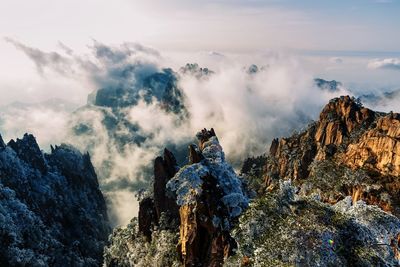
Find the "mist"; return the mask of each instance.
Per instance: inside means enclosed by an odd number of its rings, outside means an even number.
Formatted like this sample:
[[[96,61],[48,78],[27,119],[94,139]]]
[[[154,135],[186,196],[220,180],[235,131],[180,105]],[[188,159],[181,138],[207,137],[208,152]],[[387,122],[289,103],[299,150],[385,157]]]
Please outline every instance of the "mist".
[[[199,66],[193,71],[185,72],[176,67],[181,58],[165,57],[155,49],[132,43],[110,46],[94,41],[87,54],[77,54],[65,44],[59,52],[47,52],[27,46],[14,40],[9,41],[34,61],[38,74],[44,77],[68,77],[76,82],[81,81],[81,88],[73,88],[88,93],[88,104],[72,110],[56,108],[46,104],[27,108],[4,109],[0,118],[0,130],[5,139],[19,137],[26,131],[35,135],[40,145],[47,147],[51,144],[69,143],[84,151],[89,151],[98,176],[101,188],[107,199],[111,219],[114,225],[124,225],[137,214],[138,204],[135,197],[136,192],[151,185],[153,161],[165,147],[175,152],[183,163],[187,145],[193,142],[196,132],[203,128],[214,128],[230,162],[238,169],[246,158],[266,153],[273,138],[290,135],[294,130],[298,131],[317,118],[321,109],[331,98],[350,93],[344,86],[333,92],[319,89],[314,83],[315,74],[303,64],[301,58],[285,52],[267,52],[256,58],[234,57],[214,52],[204,54],[202,62],[209,61],[212,68],[208,74]],[[177,88],[173,95],[178,103],[172,108],[166,108],[162,98],[163,87],[157,85],[150,91],[145,88],[146,77],[155,73],[174,74]],[[121,89],[125,93],[119,98],[113,98],[112,106],[96,104],[100,91],[106,94],[113,94]],[[173,70],[164,70],[172,65]],[[254,61],[258,66],[249,64]]]

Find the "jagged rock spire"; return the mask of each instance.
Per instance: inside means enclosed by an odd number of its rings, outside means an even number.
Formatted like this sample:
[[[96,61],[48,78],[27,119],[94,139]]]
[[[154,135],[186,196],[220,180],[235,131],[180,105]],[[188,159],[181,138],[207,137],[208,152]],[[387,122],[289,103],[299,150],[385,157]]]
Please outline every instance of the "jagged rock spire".
[[[225,162],[224,154],[213,129],[209,130],[203,129],[197,135],[199,147],[193,144],[189,146],[189,164],[179,169],[171,152],[165,149],[163,157],[156,158],[154,165],[154,196],[146,198],[140,202],[139,215],[139,231],[150,240],[153,228],[159,221],[162,213],[170,220],[179,218],[180,238],[178,248],[182,262],[184,266],[222,266],[225,258],[233,254],[236,244],[235,240],[231,237],[229,231],[235,223],[238,217],[248,204],[248,200],[243,191],[241,182],[230,165]],[[168,196],[174,196],[173,200]]]
[[[4,149],[6,146],[6,145],[3,140],[1,134],[0,135],[0,149]]]
[[[13,149],[17,153],[18,157],[27,163],[41,171],[44,174],[47,170],[47,165],[44,156],[37,143],[35,137],[31,134],[25,133],[22,139],[17,139],[17,141],[11,140],[7,145]]]
[[[163,157],[157,157],[154,162],[154,172],[153,197],[147,197],[139,203],[139,214],[138,218],[139,222],[139,231],[145,235],[149,240],[151,237],[152,229],[153,225],[158,224],[162,213],[166,213],[168,218],[172,220],[178,218],[179,214],[178,209],[179,209],[174,199],[168,196],[166,192],[166,184],[176,173],[179,169],[175,158],[172,152],[165,148],[164,150]]]

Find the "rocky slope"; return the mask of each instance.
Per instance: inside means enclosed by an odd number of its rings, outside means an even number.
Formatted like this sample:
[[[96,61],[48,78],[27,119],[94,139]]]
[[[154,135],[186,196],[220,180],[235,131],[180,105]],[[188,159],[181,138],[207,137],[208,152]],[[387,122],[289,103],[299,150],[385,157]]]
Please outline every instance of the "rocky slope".
[[[387,114],[373,111],[364,107],[354,99],[348,96],[344,96],[330,101],[321,112],[319,120],[308,127],[305,131],[287,138],[276,139],[272,142],[269,155],[266,160],[264,178],[265,188],[272,188],[277,184],[279,179],[292,179],[296,185],[301,187],[301,193],[307,195],[314,193],[319,193],[324,201],[333,204],[349,195],[353,197],[353,202],[361,199],[370,204],[377,204],[383,209],[396,215],[400,215],[399,205],[400,147],[400,115],[396,113]]]
[[[242,169],[243,176],[248,180],[248,186],[258,193],[240,219],[239,223],[232,232],[232,236],[238,243],[237,253],[226,262],[227,266],[397,266],[400,262],[399,177],[400,179],[398,147],[400,143],[399,127],[399,115],[395,113],[387,114],[373,111],[365,108],[353,98],[345,96],[330,101],[321,112],[319,121],[312,123],[306,130],[286,138],[274,139],[266,156],[247,159]]]
[[[322,202],[316,196],[310,197],[301,196],[296,193],[297,189],[287,181],[280,183],[279,187],[253,200],[246,212],[240,217],[238,226],[232,231],[232,235],[238,244],[236,255],[227,259],[224,266],[381,266],[398,266],[400,262],[399,246],[400,220],[396,217],[387,213],[375,206],[366,205],[362,200],[352,204],[352,197],[347,197],[333,206]]]
[[[350,145],[361,144],[375,132],[380,132],[380,137],[395,138],[397,115],[378,113],[364,108],[350,97],[341,97],[330,102],[321,113],[321,120],[311,125],[305,132],[280,140],[274,140],[269,155],[248,159],[242,169],[242,177],[236,175],[232,168],[225,162],[224,155],[213,130],[204,130],[198,133],[199,144],[189,146],[189,164],[180,168],[169,151],[165,149],[164,156],[156,159],[154,166],[154,188],[142,197],[138,219],[134,218],[126,228],[116,229],[110,238],[110,244],[105,250],[105,266],[398,266],[400,262],[400,219],[386,211],[396,214],[398,190],[394,187],[399,182],[394,169],[381,169],[379,163],[386,155],[391,161],[394,155],[384,151],[384,146],[375,150],[377,160],[361,166],[353,162],[351,157],[347,155]]]
[[[0,136],[0,266],[99,266],[102,262],[102,252],[110,232],[107,216],[105,201],[99,189],[98,181],[88,154],[83,155],[72,147],[64,145],[53,147],[50,154],[43,154],[32,135],[26,134],[22,139],[12,140],[6,145]]]

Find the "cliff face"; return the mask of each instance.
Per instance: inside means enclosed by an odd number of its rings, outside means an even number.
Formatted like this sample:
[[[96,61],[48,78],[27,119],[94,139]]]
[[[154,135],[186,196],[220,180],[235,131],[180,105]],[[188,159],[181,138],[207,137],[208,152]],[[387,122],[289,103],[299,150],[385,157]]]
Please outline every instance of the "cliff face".
[[[296,185],[302,186],[302,193],[322,192],[322,198],[326,201],[334,203],[348,195],[365,200],[370,204],[377,204],[384,209],[400,215],[398,207],[399,199],[400,153],[400,115],[396,113],[388,114],[376,112],[366,108],[349,96],[345,96],[332,100],[325,106],[320,115],[319,121],[312,124],[303,132],[292,136],[288,138],[276,139],[272,142],[264,173],[266,187],[273,187],[280,178],[294,180]],[[328,176],[337,176],[328,178],[329,182],[323,179]]]
[[[342,159],[343,162],[353,168],[361,167],[367,164],[376,169],[383,174],[398,176],[400,175],[400,114],[395,113],[393,114],[389,114],[378,119],[375,127],[373,127],[368,131],[364,132],[357,142],[349,145]]]
[[[97,178],[88,154],[83,155],[72,147],[64,145],[53,147],[50,154],[42,153],[33,136],[26,133],[22,139],[12,140],[6,145],[0,138],[0,266],[99,266],[102,262],[102,252],[107,240],[110,230],[108,223],[105,201],[99,189]]]

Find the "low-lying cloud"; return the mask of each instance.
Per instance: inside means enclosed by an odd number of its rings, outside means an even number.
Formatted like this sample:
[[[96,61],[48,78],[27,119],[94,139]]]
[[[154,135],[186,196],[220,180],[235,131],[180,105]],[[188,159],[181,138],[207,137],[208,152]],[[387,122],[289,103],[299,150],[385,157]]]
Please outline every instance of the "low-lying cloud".
[[[367,66],[371,69],[383,69],[400,70],[400,58],[388,58],[384,59],[375,59],[370,61]]]
[[[304,126],[317,117],[321,108],[333,97],[347,93],[344,88],[337,92],[331,92],[317,88],[314,83],[312,74],[306,70],[299,60],[291,56],[279,53],[273,53],[259,58],[258,68],[220,54],[213,72],[198,73],[163,70],[169,64],[156,50],[136,44],[128,43],[117,46],[109,46],[95,41],[90,48],[91,53],[86,55],[78,55],[71,49],[62,44],[62,52],[45,52],[22,44],[13,40],[9,40],[35,62],[39,73],[53,73],[83,80],[83,86],[91,86],[95,89],[109,90],[117,99],[108,106],[108,102],[103,106],[95,105],[96,93],[92,94],[88,105],[80,108],[72,113],[50,113],[42,112],[43,117],[36,120],[26,116],[32,125],[28,127],[23,115],[16,117],[15,112],[1,116],[0,127],[9,137],[17,133],[13,129],[25,130],[35,133],[39,142],[44,139],[46,144],[52,140],[56,143],[69,142],[81,149],[90,151],[92,160],[99,175],[101,186],[109,202],[112,217],[116,225],[124,225],[130,217],[136,216],[137,204],[134,199],[134,192],[147,183],[151,177],[152,161],[165,146],[177,152],[179,158],[184,147],[193,140],[196,132],[205,127],[214,128],[229,160],[238,167],[246,157],[265,153],[271,140],[276,137],[288,135],[293,131]],[[179,97],[170,103],[181,102],[177,109],[168,109],[163,98],[163,83],[166,76],[157,76],[151,90],[145,87],[147,77],[156,73],[173,73],[178,91],[171,94],[174,98]],[[35,114],[33,110],[21,110],[28,113]]]

